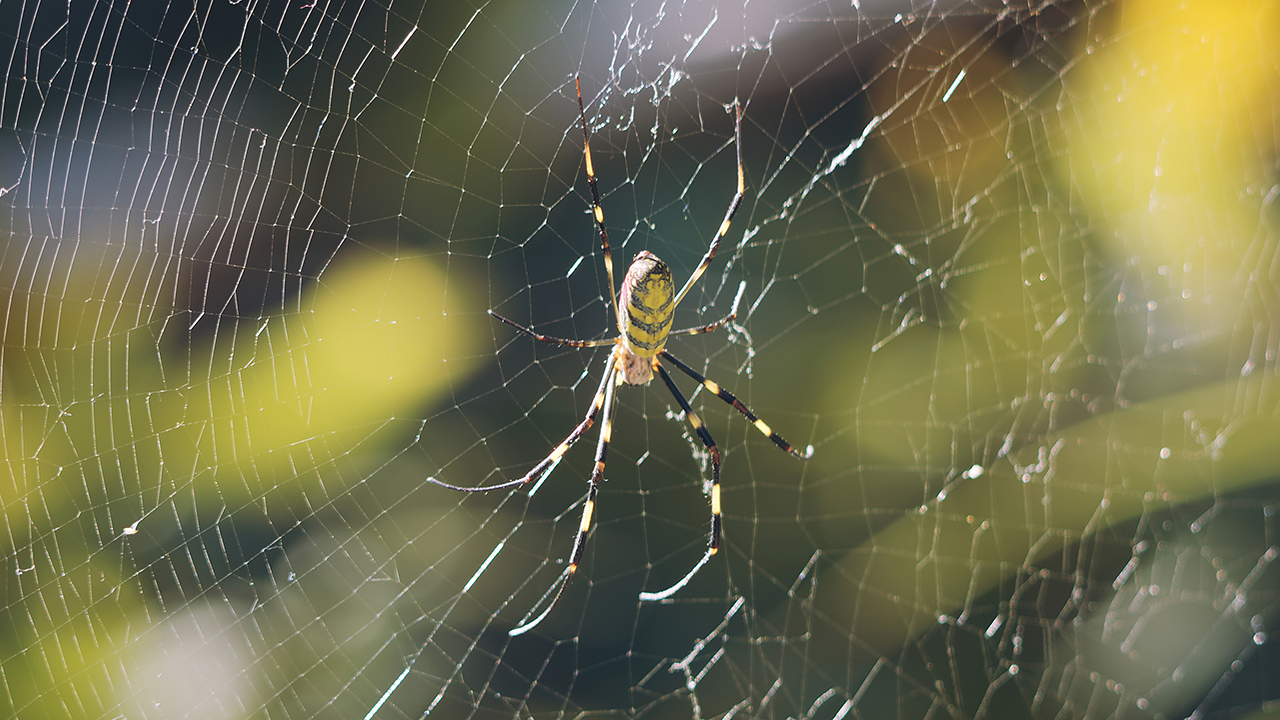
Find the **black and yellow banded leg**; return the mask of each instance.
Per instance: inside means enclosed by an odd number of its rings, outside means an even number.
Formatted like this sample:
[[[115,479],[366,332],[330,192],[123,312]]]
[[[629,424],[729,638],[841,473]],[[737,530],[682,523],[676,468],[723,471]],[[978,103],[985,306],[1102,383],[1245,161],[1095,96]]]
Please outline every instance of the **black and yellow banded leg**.
[[[496,319],[541,342],[548,344],[578,348],[600,347],[618,343],[616,338],[589,340],[566,339],[543,335],[495,313],[489,309],[489,314]]]
[[[580,112],[580,118],[582,126],[585,163],[592,203],[591,211],[599,231],[604,262],[609,284],[609,298],[614,310],[615,322],[620,329],[623,322],[618,304],[611,249],[604,221],[604,217],[590,149],[589,136],[579,78],[575,78],[575,85]]]
[[[717,445],[702,421],[694,411],[663,366],[655,360],[653,365],[685,414],[687,420],[711,456],[712,468],[712,481],[710,495],[712,516],[710,536],[708,547],[711,554],[717,553],[719,547],[721,531],[720,469],[721,463],[721,455]]]
[[[602,481],[612,428],[615,382],[611,382],[617,371],[616,353],[610,353],[610,366],[605,373],[605,379],[602,385],[603,399],[600,405],[604,410],[603,420],[587,497],[584,503],[579,528],[576,534],[568,566],[557,581],[558,586],[549,604],[536,618],[509,631],[509,635],[516,636],[531,630],[544,620],[556,606],[579,567],[587,539],[592,526],[599,487]]]
[[[745,176],[742,162],[740,129],[741,123],[741,107],[735,102],[736,119],[735,124],[735,145],[737,157],[737,188],[736,193],[731,200],[723,220],[706,253],[698,266],[675,298],[674,304],[678,305],[687,293],[703,274],[715,256],[722,238],[727,234],[731,223],[743,200],[745,191]]]
[[[616,353],[610,353],[607,366],[600,385],[595,394],[591,406],[583,420],[562,442],[557,445],[547,457],[520,479],[493,485],[474,487],[468,487],[449,484],[431,477],[426,478],[431,482],[450,489],[467,492],[484,492],[518,486],[537,479],[565,454],[570,447],[593,425],[603,406],[608,389],[611,388],[616,366]]]
[[[608,364],[600,385],[593,399],[591,407],[581,423],[541,462],[522,478],[520,482],[527,482],[537,479],[565,454],[570,447],[593,425],[605,402],[609,390],[612,386],[616,366],[615,353],[610,353],[608,360]]]
[[[688,336],[702,334],[712,332],[726,325],[736,319],[736,311],[715,322],[705,325],[678,330],[669,332],[669,336]]]
[[[807,448],[806,452],[802,453],[792,447],[788,442],[775,432],[732,394],[675,357],[668,351],[664,349],[659,355],[668,360],[684,373],[700,383],[709,391],[715,394],[722,400],[736,409],[762,433],[775,443],[778,447],[799,459],[807,459],[812,456],[812,447]]]
[[[719,450],[710,434],[663,366],[654,358],[653,365],[685,414],[686,418],[711,456],[712,468],[712,480],[710,492],[711,518],[708,547],[702,559],[681,580],[664,590],[654,593],[642,592],[639,597],[641,601],[658,601],[669,597],[685,586],[704,565],[718,552],[722,529],[722,520],[719,476],[720,472],[721,458]]]
[[[585,503],[579,529],[575,539],[569,566],[571,572],[575,572],[581,560],[588,534],[591,528],[595,509],[596,496],[604,474],[608,449],[611,438],[615,405],[614,400],[614,393],[617,383],[612,381],[605,386],[605,396],[603,405],[606,409],[603,420],[595,457],[594,465],[589,481],[588,497]],[[615,375],[618,369],[615,362],[609,375]]]
[[[712,332],[732,322],[736,319],[739,305],[746,288],[746,282],[742,281],[735,296],[732,307],[728,315],[717,321],[704,325],[678,330],[674,330],[669,333],[669,336],[690,336]]]

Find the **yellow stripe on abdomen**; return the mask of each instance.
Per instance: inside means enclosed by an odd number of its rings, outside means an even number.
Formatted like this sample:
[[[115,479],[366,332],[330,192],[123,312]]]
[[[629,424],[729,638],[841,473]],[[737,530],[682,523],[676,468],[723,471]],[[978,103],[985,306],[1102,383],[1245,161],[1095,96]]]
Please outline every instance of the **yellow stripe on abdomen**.
[[[623,326],[621,330],[630,352],[638,357],[653,357],[663,349],[673,321],[675,288],[669,267],[655,256],[647,252],[640,252],[628,268],[619,296]]]

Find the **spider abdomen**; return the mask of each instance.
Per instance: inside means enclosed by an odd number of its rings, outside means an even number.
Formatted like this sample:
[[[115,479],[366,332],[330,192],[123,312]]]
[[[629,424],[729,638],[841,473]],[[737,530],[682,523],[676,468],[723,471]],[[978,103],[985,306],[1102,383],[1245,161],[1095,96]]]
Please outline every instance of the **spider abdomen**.
[[[620,320],[620,331],[623,343],[623,379],[629,384],[645,384],[652,378],[650,359],[659,354],[663,349],[673,322],[675,289],[670,268],[652,253],[643,251],[638,253],[628,269],[619,292]]]

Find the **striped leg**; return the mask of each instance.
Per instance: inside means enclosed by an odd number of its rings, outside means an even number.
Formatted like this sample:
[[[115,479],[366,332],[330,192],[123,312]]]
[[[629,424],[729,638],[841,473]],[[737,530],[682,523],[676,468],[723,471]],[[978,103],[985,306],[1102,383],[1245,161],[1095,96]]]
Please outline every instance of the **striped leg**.
[[[611,352],[609,369],[605,372],[605,379],[602,384],[604,415],[587,497],[584,504],[579,528],[576,535],[568,567],[557,581],[558,586],[550,602],[542,613],[532,620],[509,631],[509,636],[516,636],[529,631],[542,622],[556,606],[577,570],[583,554],[587,537],[591,528],[599,486],[602,481],[608,447],[610,440],[614,407],[614,390],[617,383],[611,381],[616,373],[617,362]],[[592,409],[597,411],[601,405],[597,405]]]
[[[678,305],[686,294],[702,275],[716,254],[721,240],[727,233],[733,218],[740,206],[744,196],[745,188],[745,181],[742,161],[740,129],[741,121],[741,108],[735,103],[736,118],[735,129],[735,145],[737,152],[738,179],[736,193],[732,199],[724,219],[707,252],[698,266],[675,298],[674,304]]]
[[[710,324],[678,330],[672,331],[667,336],[688,336],[712,332],[720,328],[736,319],[736,314],[730,314],[723,318]]]
[[[757,417],[733,395],[699,373],[664,349],[660,355],[671,362],[680,370],[703,385],[709,391],[715,394],[722,400],[736,409],[761,432],[771,440],[779,447],[793,456],[800,459],[807,459],[812,456],[812,446],[808,447],[803,454],[795,449],[765,423]]]
[[[539,341],[550,344],[579,348],[584,348],[606,346],[617,342],[616,338],[589,340],[566,339],[543,335],[503,317],[489,310],[489,314],[496,319]]]
[[[723,318],[715,322],[705,325],[679,330],[671,331],[668,336],[687,336],[708,333],[720,328],[736,319],[739,305],[741,299],[746,287],[746,281],[740,283],[739,288],[734,299],[730,313]]]
[[[483,492],[522,485],[538,478],[560,459],[575,442],[593,425],[603,406],[607,401],[606,396],[611,395],[616,366],[615,353],[610,353],[606,370],[593,400],[592,405],[582,422],[542,461],[520,479],[494,485],[475,487],[458,486],[446,483],[431,477],[426,478],[433,483],[454,490],[468,492]]]
[[[721,461],[720,452],[709,432],[660,362],[655,357],[653,363],[664,383],[675,398],[701,441],[710,454],[712,463],[712,482],[710,495],[712,515],[708,548],[702,559],[679,581],[665,590],[654,593],[642,592],[639,597],[641,601],[658,601],[669,597],[686,585],[692,578],[718,551],[720,542],[722,523],[719,474]]]
[[[575,83],[583,132],[584,155],[589,187],[592,198],[592,214],[599,230],[604,262],[609,282],[609,297],[613,307],[616,325],[622,329],[622,318],[618,304],[611,249],[604,221],[604,216],[596,179],[594,172],[587,125],[579,78],[575,78]]]

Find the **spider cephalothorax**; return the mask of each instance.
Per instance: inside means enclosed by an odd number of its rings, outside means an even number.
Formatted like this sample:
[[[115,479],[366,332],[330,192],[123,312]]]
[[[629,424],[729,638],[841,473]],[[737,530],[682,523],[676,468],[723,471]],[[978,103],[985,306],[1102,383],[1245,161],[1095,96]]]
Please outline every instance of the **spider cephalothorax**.
[[[637,254],[624,276],[621,291],[615,294],[613,260],[593,166],[580,85],[576,82],[583,133],[585,165],[592,199],[591,211],[599,232],[604,263],[609,283],[609,296],[619,332],[616,337],[596,340],[572,340],[546,336],[492,313],[494,317],[541,342],[579,348],[612,346],[603,377],[585,418],[547,457],[519,480],[479,487],[456,486],[431,478],[432,482],[456,490],[475,492],[518,486],[540,478],[553,467],[603,412],[602,428],[579,527],[568,566],[543,599],[552,598],[542,613],[508,632],[517,636],[537,626],[553,609],[579,566],[593,517],[611,434],[615,387],[622,384],[642,385],[648,383],[656,370],[710,455],[712,474],[710,486],[711,520],[708,549],[701,560],[680,580],[661,592],[639,594],[642,601],[661,600],[682,589],[719,549],[722,523],[719,476],[721,456],[714,440],[659,360],[663,358],[734,408],[781,449],[802,460],[813,454],[811,445],[804,454],[797,451],[730,393],[665,350],[668,337],[712,332],[735,319],[737,299],[729,316],[711,324],[675,331],[671,330],[675,309],[710,264],[742,200],[745,187],[740,145],[741,109],[736,105],[735,143],[738,163],[737,191],[716,234],[701,262],[677,294],[669,266],[647,250]]]

